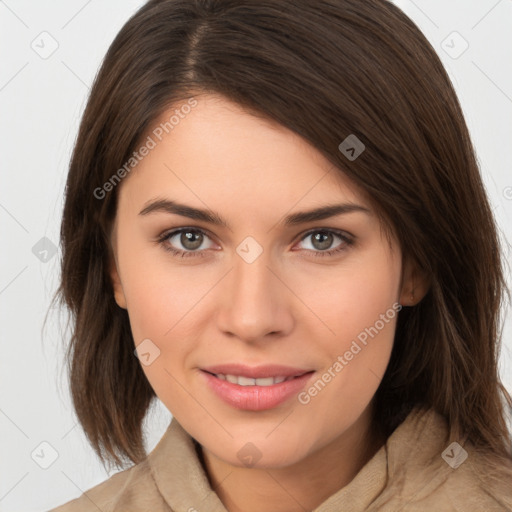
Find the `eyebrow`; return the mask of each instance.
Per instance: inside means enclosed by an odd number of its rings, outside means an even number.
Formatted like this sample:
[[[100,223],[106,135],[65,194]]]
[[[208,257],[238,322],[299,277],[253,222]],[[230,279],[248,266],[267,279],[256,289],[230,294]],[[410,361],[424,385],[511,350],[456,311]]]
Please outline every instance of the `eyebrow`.
[[[230,229],[229,224],[221,216],[216,213],[206,209],[201,209],[178,203],[178,202],[166,199],[156,199],[147,203],[138,214],[143,216],[159,212],[174,214],[209,223],[219,226],[223,226]],[[338,215],[356,212],[361,212],[371,214],[371,210],[363,206],[351,203],[343,203],[327,205],[307,211],[293,213],[285,217],[283,224],[289,227],[309,222],[318,221]]]

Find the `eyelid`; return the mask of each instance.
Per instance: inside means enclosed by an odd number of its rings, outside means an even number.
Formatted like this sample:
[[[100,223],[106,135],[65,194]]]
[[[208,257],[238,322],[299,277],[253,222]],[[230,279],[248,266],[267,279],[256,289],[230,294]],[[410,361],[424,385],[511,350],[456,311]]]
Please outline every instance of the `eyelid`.
[[[339,229],[335,228],[321,227],[314,227],[316,228],[309,229],[305,232],[299,236],[299,241],[301,241],[308,236],[314,233],[323,232],[333,233],[344,240],[352,241],[356,238],[352,234],[344,230]]]
[[[304,232],[304,236],[310,234],[314,232],[326,231],[327,232],[332,232],[341,236],[345,236],[347,237],[354,238],[354,236],[350,233],[345,230],[337,228],[328,227],[322,226],[311,228]]]
[[[214,244],[219,245],[215,240],[215,236],[212,235],[209,230],[200,227],[194,226],[183,226],[179,227],[168,229],[159,234],[156,239],[157,242],[163,242],[183,232],[191,231],[200,233],[210,239]],[[205,249],[199,251],[186,251],[189,252],[201,252],[205,250]]]

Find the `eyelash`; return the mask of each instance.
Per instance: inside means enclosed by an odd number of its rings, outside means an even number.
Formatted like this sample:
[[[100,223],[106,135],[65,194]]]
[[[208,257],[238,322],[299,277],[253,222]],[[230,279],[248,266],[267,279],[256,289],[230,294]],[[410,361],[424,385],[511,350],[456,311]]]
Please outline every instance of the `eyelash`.
[[[172,253],[175,257],[205,257],[206,250],[194,251],[185,251],[173,248],[167,244],[168,240],[174,236],[183,232],[190,232],[199,233],[210,238],[206,232],[198,228],[182,228],[162,233],[157,239],[157,243],[161,245],[165,251]],[[341,238],[343,243],[334,249],[331,249],[323,251],[316,251],[305,249],[316,257],[328,257],[340,253],[353,245],[354,241],[351,237],[347,236],[344,232],[332,229],[316,228],[305,233],[299,241],[302,241],[311,235],[319,232],[324,233],[333,234]]]

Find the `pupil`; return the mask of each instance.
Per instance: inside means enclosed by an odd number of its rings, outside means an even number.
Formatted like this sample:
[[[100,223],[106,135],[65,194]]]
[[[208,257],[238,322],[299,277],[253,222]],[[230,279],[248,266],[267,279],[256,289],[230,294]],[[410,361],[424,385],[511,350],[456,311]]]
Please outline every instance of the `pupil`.
[[[330,233],[320,232],[318,232],[314,235],[313,240],[313,245],[318,249],[327,249],[331,246],[332,242],[332,237],[334,236]]]
[[[185,248],[189,250],[193,250],[198,248],[202,242],[202,234],[190,231],[188,232],[182,232],[180,241]]]

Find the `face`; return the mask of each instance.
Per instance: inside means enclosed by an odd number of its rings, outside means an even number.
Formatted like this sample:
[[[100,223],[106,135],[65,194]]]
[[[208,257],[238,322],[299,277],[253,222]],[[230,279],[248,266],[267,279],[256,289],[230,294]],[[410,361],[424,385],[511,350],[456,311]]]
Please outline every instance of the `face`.
[[[148,134],[155,144],[118,187],[119,199],[112,239],[115,258],[112,274],[117,304],[127,310],[143,370],[159,398],[182,425],[207,450],[229,464],[243,465],[250,456],[255,466],[280,467],[296,463],[348,434],[368,409],[389,361],[400,302],[410,293],[408,277],[402,274],[402,256],[394,240],[388,241],[369,202],[344,175],[299,136],[278,125],[258,119],[222,97],[200,96],[167,134],[157,127],[169,120],[176,107],[165,113]],[[298,215],[320,209],[315,215]]]

